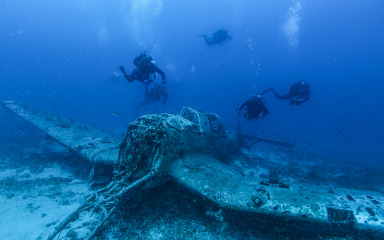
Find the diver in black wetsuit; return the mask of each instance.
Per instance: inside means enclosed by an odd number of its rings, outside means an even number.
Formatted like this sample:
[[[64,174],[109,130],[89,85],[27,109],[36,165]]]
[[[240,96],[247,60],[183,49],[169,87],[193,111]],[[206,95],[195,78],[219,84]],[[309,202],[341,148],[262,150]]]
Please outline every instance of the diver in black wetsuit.
[[[208,46],[210,46],[214,44],[220,44],[227,41],[228,39],[231,40],[233,39],[231,38],[233,37],[229,36],[228,31],[224,29],[220,29],[214,33],[212,38],[208,38],[207,35],[203,35],[199,36],[204,38]]]
[[[291,86],[288,94],[284,95],[279,95],[276,91],[276,90],[271,87],[262,92],[261,94],[263,94],[269,91],[273,92],[277,99],[290,99],[290,104],[299,106],[300,104],[305,102],[309,100],[310,93],[310,88],[308,84],[304,81],[303,81],[296,83]]]
[[[254,94],[256,95],[251,95],[241,106],[236,115],[237,117],[240,116],[241,112],[244,107],[246,107],[246,111],[244,115],[244,117],[248,119],[246,120],[258,119],[261,113],[264,120],[264,116],[268,115],[270,113],[269,112],[265,105],[263,98],[260,94]]]
[[[166,84],[166,80],[165,73],[159,68],[157,66],[155,62],[152,57],[147,54],[147,52],[143,52],[133,60],[133,62],[136,67],[132,72],[130,75],[126,73],[125,68],[122,66],[119,67],[124,77],[128,82],[132,82],[136,80],[141,82],[147,85],[151,84],[154,81],[150,78],[153,73],[155,78],[156,77],[156,73],[160,74],[162,78],[162,84]]]
[[[145,86],[145,98],[144,102],[138,104],[136,108],[136,113],[138,113],[139,108],[142,106],[147,105],[152,102],[158,101],[162,98],[163,98],[162,103],[162,105],[165,105],[167,101],[168,97],[168,92],[167,88],[163,85],[160,85],[156,83],[148,90],[148,85]]]

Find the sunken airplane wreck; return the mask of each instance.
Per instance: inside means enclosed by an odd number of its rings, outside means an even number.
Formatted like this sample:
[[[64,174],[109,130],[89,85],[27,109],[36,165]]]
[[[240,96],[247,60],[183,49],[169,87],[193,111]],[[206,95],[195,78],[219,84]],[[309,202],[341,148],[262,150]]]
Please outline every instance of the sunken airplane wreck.
[[[113,173],[113,179],[109,184],[92,195],[77,209],[52,227],[48,239],[55,239],[59,233],[64,234],[69,231],[75,231],[79,239],[94,239],[110,217],[129,196],[133,196],[138,191],[148,191],[172,179],[189,190],[209,200],[222,208],[253,214],[267,224],[285,225],[301,231],[305,230],[328,234],[336,232],[359,238],[380,238],[384,233],[384,212],[377,203],[384,203],[384,197],[375,192],[340,188],[330,192],[328,186],[305,183],[290,185],[265,179],[260,176],[245,176],[218,159],[229,154],[241,154],[241,135],[226,132],[220,118],[215,114],[200,112],[188,107],[183,108],[180,115],[164,114],[143,116],[128,125],[127,133],[120,143],[112,137],[100,131],[52,114],[41,112],[21,103],[6,100],[3,105],[9,110],[35,126],[64,146],[94,164],[93,173],[103,172]],[[293,147],[289,143],[254,137],[256,140],[269,142],[287,147]],[[86,221],[92,223],[82,224]]]

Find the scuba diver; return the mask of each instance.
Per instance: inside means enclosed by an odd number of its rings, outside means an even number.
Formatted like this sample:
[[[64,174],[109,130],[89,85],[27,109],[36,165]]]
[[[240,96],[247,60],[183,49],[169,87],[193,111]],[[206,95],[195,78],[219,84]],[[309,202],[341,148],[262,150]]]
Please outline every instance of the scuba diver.
[[[228,31],[223,28],[224,29],[220,29],[214,33],[212,38],[208,38],[207,35],[203,35],[199,36],[204,38],[208,46],[210,46],[214,44],[220,44],[227,41],[228,39],[231,40],[233,39],[231,38],[233,37],[229,36]]]
[[[126,73],[124,66],[120,66],[119,68],[121,71],[124,77],[128,82],[132,82],[136,80],[141,82],[147,85],[151,84],[154,81],[151,77],[152,73],[156,79],[156,73],[160,74],[162,78],[162,84],[166,84],[166,80],[165,73],[159,68],[157,66],[155,62],[152,57],[147,54],[148,53],[144,51],[138,56],[133,60],[133,62],[136,67],[132,72],[130,75]]]
[[[296,83],[291,86],[288,94],[280,96],[276,91],[276,90],[271,87],[262,92],[261,94],[263,94],[269,91],[273,92],[277,99],[290,99],[290,104],[292,105],[296,104],[298,106],[302,103],[308,101],[310,94],[310,88],[308,84],[304,81],[299,81],[301,82]]]
[[[138,113],[139,108],[142,106],[147,105],[152,102],[159,101],[160,101],[161,98],[163,98],[162,103],[162,105],[165,105],[167,101],[168,97],[168,92],[167,88],[163,85],[162,85],[155,83],[148,91],[149,86],[147,84],[145,87],[145,100],[141,103],[138,104],[136,108],[136,113]]]
[[[236,115],[237,117],[240,116],[241,112],[244,107],[246,107],[246,111],[244,115],[245,118],[249,121],[253,119],[258,119],[260,114],[262,114],[262,118],[263,120],[265,116],[269,114],[269,112],[265,105],[262,95],[258,94],[256,94],[249,96],[249,97],[241,106]]]

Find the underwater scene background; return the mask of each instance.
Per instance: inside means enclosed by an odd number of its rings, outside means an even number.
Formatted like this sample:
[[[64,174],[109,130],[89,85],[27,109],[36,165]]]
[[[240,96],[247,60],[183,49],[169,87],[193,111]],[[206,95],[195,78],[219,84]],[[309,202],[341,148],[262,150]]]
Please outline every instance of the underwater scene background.
[[[154,57],[159,67],[166,73],[170,98],[165,107],[157,106],[141,111],[140,115],[152,112],[179,113],[181,106],[190,106],[205,112],[215,112],[222,117],[228,129],[235,129],[239,123],[243,132],[283,139],[296,143],[296,150],[308,153],[326,155],[338,161],[381,162],[383,145],[383,99],[384,31],[381,26],[384,3],[380,1],[180,1],[173,0],[117,1],[5,1],[0,2],[1,37],[0,60],[0,99],[5,100],[17,100],[90,124],[115,134],[123,133],[127,123],[136,119],[135,106],[144,99],[144,87],[137,82],[129,84],[122,78],[115,78],[114,73],[120,73],[117,66],[124,65],[129,73],[133,68],[132,59],[145,49]],[[301,80],[307,81],[310,85],[312,93],[310,101],[298,107],[289,105],[288,101],[277,101],[272,94],[264,96],[271,115],[262,120],[248,122],[244,119],[234,117],[236,108],[251,94],[257,93],[271,86],[283,93],[288,91],[290,85]],[[208,46],[198,36],[204,34],[210,35],[220,28],[226,28],[234,39],[221,45]],[[20,126],[9,124],[10,118],[1,108],[1,130],[1,141],[8,141]]]
[[[182,107],[187,106],[206,112],[216,113],[222,118],[227,130],[239,129],[244,133],[287,141],[295,144],[293,151],[305,161],[320,157],[330,162],[348,166],[358,165],[373,178],[380,177],[383,169],[384,129],[384,54],[383,1],[344,0],[334,1],[310,0],[236,0],[187,1],[169,0],[88,0],[52,1],[2,0],[0,6],[0,100],[15,100],[92,126],[120,138],[125,134],[127,124],[141,115],[153,113],[168,113],[179,114]],[[141,51],[147,51],[166,74],[169,97],[166,106],[156,103],[143,107],[136,114],[136,106],[144,100],[144,86],[136,81],[129,84],[121,75],[118,67],[123,64],[129,73],[134,69],[133,60]],[[290,105],[288,101],[278,101],[270,92],[264,96],[270,114],[263,119],[248,121],[242,117],[235,117],[236,111],[249,95],[258,93],[271,86],[281,93],[287,93],[290,86],[299,81],[307,81],[311,88],[311,98],[300,106]],[[0,108],[0,144],[17,143],[21,141],[40,141],[43,137],[29,125]],[[226,28],[233,39],[222,44],[209,46],[198,35],[211,35],[220,28]],[[159,75],[154,82],[161,82]]]

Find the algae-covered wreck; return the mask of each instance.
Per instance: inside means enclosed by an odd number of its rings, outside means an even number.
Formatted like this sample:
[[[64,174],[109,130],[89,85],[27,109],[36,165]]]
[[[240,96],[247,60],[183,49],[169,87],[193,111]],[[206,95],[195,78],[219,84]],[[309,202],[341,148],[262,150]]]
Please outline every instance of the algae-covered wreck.
[[[172,179],[189,190],[198,194],[224,209],[230,209],[241,212],[248,212],[256,215],[267,224],[287,225],[292,228],[314,230],[321,232],[348,232],[357,236],[379,236],[384,233],[384,212],[377,203],[371,201],[373,197],[376,202],[384,202],[384,198],[372,192],[349,189],[339,189],[335,192],[331,192],[328,187],[306,183],[291,185],[281,182],[272,181],[256,175],[251,176],[245,175],[223,163],[223,158],[233,155],[241,155],[242,140],[239,134],[226,132],[223,123],[216,114],[205,114],[188,107],[184,107],[180,115],[164,114],[143,116],[128,125],[127,133],[120,143],[113,138],[100,131],[51,114],[38,111],[21,103],[6,101],[4,105],[7,109],[25,119],[63,145],[94,164],[93,173],[106,172],[113,175],[113,180],[106,187],[99,190],[85,201],[81,206],[56,225],[47,239],[54,239],[59,232],[75,231],[79,239],[92,239],[98,234],[102,227],[125,200],[139,191],[146,191]],[[269,140],[267,141],[287,146],[292,146],[279,141]],[[353,202],[345,196],[353,196]],[[86,220],[86,225],[82,224]]]

